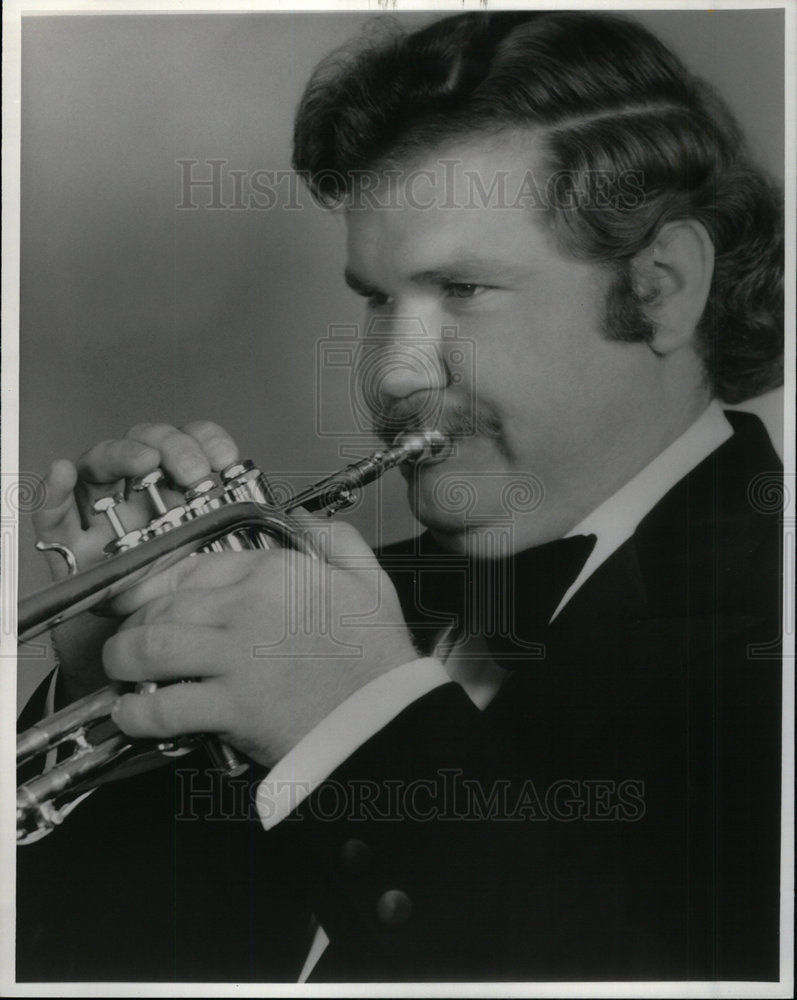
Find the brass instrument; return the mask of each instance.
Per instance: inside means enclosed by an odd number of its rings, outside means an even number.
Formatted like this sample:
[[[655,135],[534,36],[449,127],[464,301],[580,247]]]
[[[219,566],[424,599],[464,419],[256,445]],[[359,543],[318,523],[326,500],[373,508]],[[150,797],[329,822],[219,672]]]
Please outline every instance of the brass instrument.
[[[159,571],[193,553],[279,547],[296,549],[314,558],[320,558],[313,541],[291,514],[298,509],[333,513],[354,503],[355,491],[381,477],[387,470],[406,462],[439,461],[448,453],[449,441],[438,431],[403,432],[388,450],[380,450],[278,503],[264,475],[248,461],[238,462],[195,486],[185,494],[184,502],[168,510],[157,488],[163,474],[158,471],[138,479],[131,487],[148,493],[156,515],[145,527],[127,531],[113,509],[122,497],[104,497],[94,505],[96,512],[108,516],[117,537],[106,547],[107,560],[79,572],[73,554],[63,545],[37,543],[39,550],[54,550],[64,557],[72,575],[19,602],[18,637],[21,643],[84,611],[96,609],[152,572]],[[240,774],[248,765],[218,739],[194,736],[165,741],[132,739],[115,726],[109,715],[120,690],[112,685],[95,692],[43,720],[21,734],[17,742],[17,766],[34,769],[43,756],[52,760],[64,745],[73,744],[73,755],[44,768],[17,787],[17,841],[31,844],[56,828],[83,797],[99,785],[164,764],[173,756],[186,753],[204,743],[213,764],[229,775]],[[138,690],[151,689],[154,685],[144,684]]]

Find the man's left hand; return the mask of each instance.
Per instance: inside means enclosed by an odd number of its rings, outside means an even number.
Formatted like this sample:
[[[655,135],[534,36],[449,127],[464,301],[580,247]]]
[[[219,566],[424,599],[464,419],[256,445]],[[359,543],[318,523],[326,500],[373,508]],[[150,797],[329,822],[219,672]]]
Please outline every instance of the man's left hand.
[[[120,681],[155,681],[164,684],[151,694],[123,694],[113,712],[114,721],[130,736],[163,738],[190,733],[215,733],[259,763],[272,766],[337,706],[370,680],[417,657],[392,584],[359,534],[348,525],[304,515],[301,521],[324,555],[319,559],[285,549],[195,555],[135,586],[116,599],[114,611],[128,616],[117,634],[106,642],[102,655],[107,674]]]

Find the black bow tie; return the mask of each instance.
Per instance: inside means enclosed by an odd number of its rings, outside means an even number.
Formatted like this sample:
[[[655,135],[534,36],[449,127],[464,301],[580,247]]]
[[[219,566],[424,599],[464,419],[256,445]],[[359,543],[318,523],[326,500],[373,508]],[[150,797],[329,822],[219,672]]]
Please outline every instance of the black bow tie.
[[[392,574],[408,621],[422,650],[429,653],[444,631],[456,637],[478,634],[484,638],[496,662],[509,668],[539,655],[539,644],[553,614],[569,586],[574,582],[594,547],[596,535],[579,535],[557,540],[505,557],[479,559],[447,552],[427,533],[417,539],[417,555],[410,570]]]

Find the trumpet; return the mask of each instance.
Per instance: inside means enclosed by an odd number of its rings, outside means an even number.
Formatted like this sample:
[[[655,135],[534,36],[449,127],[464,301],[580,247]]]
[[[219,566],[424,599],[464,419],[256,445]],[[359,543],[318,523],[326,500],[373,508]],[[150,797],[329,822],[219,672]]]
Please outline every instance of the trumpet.
[[[197,552],[243,551],[249,549],[290,548],[317,559],[321,556],[312,539],[292,514],[299,509],[332,514],[355,503],[357,491],[400,464],[441,461],[450,451],[450,442],[439,430],[403,431],[390,448],[377,451],[281,501],[275,496],[265,475],[249,461],[239,461],[192,487],[177,506],[167,508],[157,487],[164,477],[160,469],[131,483],[133,489],[149,494],[155,516],[145,527],[127,531],[114,510],[122,496],[105,497],[95,503],[94,511],[108,516],[116,537],[106,546],[106,559],[80,572],[73,553],[64,545],[37,543],[37,549],[55,551],[65,559],[70,575],[19,602],[18,639],[21,643],[87,610],[97,610],[141,579]],[[109,717],[120,690],[112,685],[93,693],[46,718],[20,734],[17,741],[17,768],[33,774],[17,786],[17,842],[29,845],[52,832],[85,797],[101,785],[166,764],[172,758],[205,746],[212,765],[231,777],[242,773],[248,766],[233,749],[217,739],[200,734],[168,740],[136,740],[123,733]],[[73,751],[66,759],[54,760],[71,746]],[[146,682],[136,690],[152,690],[156,685]]]

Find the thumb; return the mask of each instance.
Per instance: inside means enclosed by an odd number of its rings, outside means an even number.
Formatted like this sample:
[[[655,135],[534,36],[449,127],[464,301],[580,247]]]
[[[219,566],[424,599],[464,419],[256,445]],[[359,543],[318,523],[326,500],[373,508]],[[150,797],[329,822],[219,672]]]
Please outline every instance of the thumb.
[[[38,537],[45,541],[61,540],[64,533],[70,536],[81,529],[74,497],[74,490],[77,478],[75,466],[67,460],[56,460],[52,465],[45,479],[45,503],[33,514],[33,522]],[[57,531],[60,537],[54,536]]]

